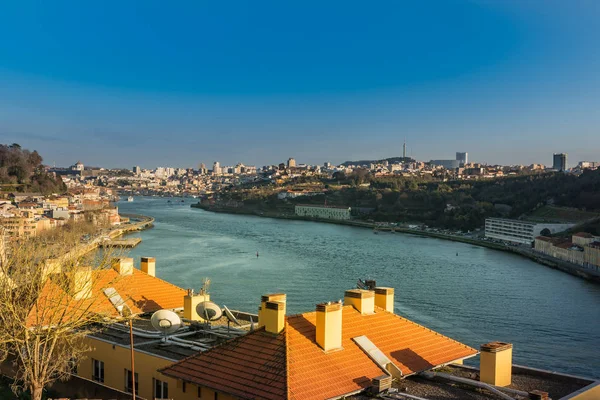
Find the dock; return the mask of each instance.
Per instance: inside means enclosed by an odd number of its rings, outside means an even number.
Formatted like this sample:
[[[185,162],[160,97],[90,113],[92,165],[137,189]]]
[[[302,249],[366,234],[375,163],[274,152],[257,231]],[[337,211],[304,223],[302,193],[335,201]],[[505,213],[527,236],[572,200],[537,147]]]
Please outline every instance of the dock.
[[[112,239],[103,241],[100,245],[100,247],[108,248],[110,247],[133,248],[137,246],[143,240],[140,238],[129,238],[127,239]]]

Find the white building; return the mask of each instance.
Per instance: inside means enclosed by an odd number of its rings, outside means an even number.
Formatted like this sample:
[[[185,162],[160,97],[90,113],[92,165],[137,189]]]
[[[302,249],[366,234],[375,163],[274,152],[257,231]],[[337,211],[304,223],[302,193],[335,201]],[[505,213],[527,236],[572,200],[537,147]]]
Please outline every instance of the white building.
[[[548,229],[552,234],[566,230],[576,224],[558,224],[538,223],[534,222],[499,218],[487,218],[485,221],[485,236],[489,238],[523,244],[531,244],[535,239],[535,237],[540,236],[543,229]]]
[[[299,216],[327,219],[348,220],[350,219],[350,214],[351,208],[349,207],[328,206],[308,205],[295,205],[295,214]]]

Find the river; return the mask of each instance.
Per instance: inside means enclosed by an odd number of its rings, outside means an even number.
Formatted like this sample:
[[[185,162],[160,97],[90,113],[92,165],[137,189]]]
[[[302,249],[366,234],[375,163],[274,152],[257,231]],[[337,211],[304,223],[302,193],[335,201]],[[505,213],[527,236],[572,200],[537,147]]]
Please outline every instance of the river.
[[[600,285],[549,268],[512,254],[462,243],[396,233],[373,234],[372,230],[331,224],[214,213],[190,207],[194,199],[173,199],[136,197],[134,202],[118,202],[120,212],[148,215],[156,218],[155,228],[131,235],[143,238],[143,242],[129,253],[139,268],[140,256],[156,256],[157,276],[183,288],[199,289],[205,276],[211,279],[211,300],[234,309],[256,312],[262,293],[283,292],[288,296],[288,314],[312,311],[316,303],[341,299],[345,290],[353,288],[358,278],[375,279],[380,286],[395,287],[395,313],[477,348],[481,343],[496,340],[514,343],[514,363],[572,374],[600,378]]]

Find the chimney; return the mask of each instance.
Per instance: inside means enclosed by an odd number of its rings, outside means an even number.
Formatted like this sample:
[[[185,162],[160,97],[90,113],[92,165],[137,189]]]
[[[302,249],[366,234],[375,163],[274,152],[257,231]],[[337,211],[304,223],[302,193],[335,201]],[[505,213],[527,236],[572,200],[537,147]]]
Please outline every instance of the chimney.
[[[117,257],[112,259],[112,268],[118,272],[121,276],[128,275],[133,275],[133,258],[125,257]]]
[[[264,312],[266,308],[266,303],[270,301],[276,301],[284,303],[284,315],[286,312],[285,308],[286,302],[286,294],[280,293],[275,293],[273,294],[269,294],[261,296],[261,304],[258,311],[258,327],[265,326],[265,319]]]
[[[91,265],[86,267],[77,267],[71,274],[71,291],[72,297],[76,300],[88,299],[92,297],[92,286],[93,282],[92,271]]]
[[[202,321],[203,319],[196,311],[196,306],[201,303],[206,301],[210,301],[210,294],[197,294],[195,295],[192,289],[188,289],[187,293],[184,297],[184,310],[183,317],[186,319],[196,321]]]
[[[394,288],[384,287],[377,287],[374,289],[375,293],[375,305],[389,312],[394,313]]]
[[[375,292],[368,290],[356,289],[346,290],[344,296],[344,304],[351,305],[358,311],[363,315],[370,314],[374,314],[374,302]]]
[[[322,303],[316,305],[316,340],[318,345],[325,351],[340,349],[342,346],[342,304],[338,302],[334,303]]]
[[[155,273],[155,258],[153,257],[141,257],[141,271],[142,271],[151,276],[156,276]]]
[[[62,267],[58,259],[50,258],[52,259],[46,259],[44,264],[43,271],[43,279],[46,279],[49,275],[58,274],[62,272]]]
[[[512,366],[512,344],[501,342],[491,342],[480,346],[480,381],[486,383],[497,386],[507,386],[511,384]]]
[[[286,307],[286,303],[279,301],[267,301],[263,310],[263,316],[265,328],[266,331],[271,333],[278,334],[284,329]]]

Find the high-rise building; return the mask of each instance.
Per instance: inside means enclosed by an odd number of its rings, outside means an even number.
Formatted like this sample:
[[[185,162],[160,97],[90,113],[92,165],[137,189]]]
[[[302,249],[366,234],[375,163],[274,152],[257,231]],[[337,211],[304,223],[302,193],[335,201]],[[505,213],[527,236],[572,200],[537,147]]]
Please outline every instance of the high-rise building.
[[[213,164],[213,175],[219,175],[221,173],[221,169],[220,164],[218,161],[215,161]]]
[[[296,160],[293,158],[289,158],[287,162],[287,166],[288,168],[292,167],[296,167]]]
[[[141,174],[141,168],[138,166],[134,166],[133,169],[133,173],[137,175]]]
[[[468,164],[468,153],[466,152],[456,152],[456,159],[459,163],[460,166],[464,166],[464,165]]]
[[[566,171],[567,169],[567,154],[565,153],[556,153],[554,154],[553,155],[553,169],[557,170],[558,171]]]
[[[406,159],[406,139],[404,140],[403,149],[403,159]]]

